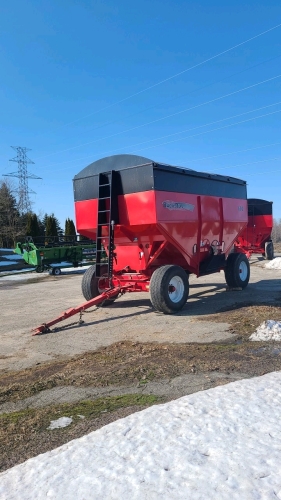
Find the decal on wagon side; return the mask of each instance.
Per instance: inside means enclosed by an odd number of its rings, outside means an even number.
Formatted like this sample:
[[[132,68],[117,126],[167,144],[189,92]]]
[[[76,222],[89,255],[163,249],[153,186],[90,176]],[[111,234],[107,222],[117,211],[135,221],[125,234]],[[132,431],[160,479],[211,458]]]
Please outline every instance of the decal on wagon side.
[[[184,202],[176,202],[168,200],[162,202],[163,207],[168,209],[169,210],[185,210],[193,212],[195,206],[192,204]]]

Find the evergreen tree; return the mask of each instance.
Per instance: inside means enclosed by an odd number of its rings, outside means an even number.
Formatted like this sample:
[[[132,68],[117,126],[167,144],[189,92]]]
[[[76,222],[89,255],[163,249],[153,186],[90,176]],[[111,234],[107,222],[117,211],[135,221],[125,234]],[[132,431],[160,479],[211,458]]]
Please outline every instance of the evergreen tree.
[[[11,247],[15,246],[16,240],[18,236],[21,232],[21,220],[19,212],[17,208],[17,203],[15,198],[12,193],[12,190],[8,182],[0,181],[0,246],[5,247]]]
[[[41,234],[39,222],[37,215],[34,213],[29,212],[27,215],[26,231],[26,235],[28,236],[32,236],[34,238],[38,237]]]
[[[49,214],[45,213],[41,221],[43,227],[44,233],[46,230],[47,220],[49,216],[47,215]]]
[[[72,219],[67,218],[65,222],[65,236],[75,236],[76,238],[76,231],[74,223]]]
[[[55,233],[56,236],[60,236],[59,237],[64,235],[64,233],[61,227],[60,226],[58,219],[55,216],[53,212],[51,215],[51,216],[53,220],[53,226]]]
[[[46,223],[45,236],[48,237],[57,237],[58,235],[57,226],[56,221],[53,215],[53,214],[49,216],[48,215],[46,219]]]
[[[76,230],[74,222],[72,219],[69,219],[69,229],[70,235],[77,237],[76,236]]]
[[[65,221],[65,236],[69,236],[69,223],[70,219],[68,217]]]
[[[26,226],[26,235],[28,236],[32,236],[32,214],[33,213],[29,212],[26,217],[27,217]]]
[[[44,229],[45,237],[60,237],[64,235],[63,231],[60,226],[58,220],[55,216],[53,212],[51,215],[45,214],[41,222],[42,225]]]

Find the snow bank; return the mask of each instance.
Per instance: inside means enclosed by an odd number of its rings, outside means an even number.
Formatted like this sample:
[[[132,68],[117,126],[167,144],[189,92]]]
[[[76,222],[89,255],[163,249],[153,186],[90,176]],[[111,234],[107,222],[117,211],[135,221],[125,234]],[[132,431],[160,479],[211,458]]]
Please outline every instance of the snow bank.
[[[267,320],[265,321],[264,321],[250,337],[249,340],[254,341],[268,341],[270,340],[281,341],[281,321]]]
[[[50,452],[43,454],[0,474],[0,499],[38,500],[48,498],[73,500],[92,499],[115,500],[212,499],[216,500],[243,499],[281,499],[281,476],[280,472],[281,452],[281,372],[249,380],[244,380],[187,396],[163,405],[155,406],[108,425],[79,439],[70,442]]]
[[[16,265],[18,264],[18,262],[14,260],[15,261],[10,260],[8,261],[0,261],[0,267],[3,266],[1,267],[6,267]]]
[[[264,265],[265,268],[270,269],[281,269],[281,257],[277,257],[275,258]]]
[[[1,257],[5,257],[5,259],[10,260],[17,260],[24,261],[23,257],[20,255],[13,253],[14,254],[9,254],[9,255],[7,254],[4,256]]]
[[[32,279],[41,279],[44,275],[48,274],[46,273],[40,273],[30,272],[31,269],[18,271],[6,271],[2,273],[1,271],[0,276],[0,280],[9,281],[22,281]]]
[[[68,426],[72,423],[73,419],[70,417],[61,417],[61,418],[51,421],[50,426],[47,428],[50,430],[58,429],[59,428],[63,428]]]

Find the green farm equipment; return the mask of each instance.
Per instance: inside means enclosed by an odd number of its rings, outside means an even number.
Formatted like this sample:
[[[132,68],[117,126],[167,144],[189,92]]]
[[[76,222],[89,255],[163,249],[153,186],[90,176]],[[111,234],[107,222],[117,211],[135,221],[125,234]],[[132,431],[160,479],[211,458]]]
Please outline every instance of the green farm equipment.
[[[38,241],[33,240],[31,237],[27,237],[25,242],[18,242],[14,251],[17,254],[21,255],[27,264],[33,266],[38,273],[48,269],[55,275],[61,274],[61,267],[79,267],[87,264],[87,260],[92,264],[96,256],[96,244],[89,241],[78,241],[74,238],[53,237],[51,238],[38,238]]]

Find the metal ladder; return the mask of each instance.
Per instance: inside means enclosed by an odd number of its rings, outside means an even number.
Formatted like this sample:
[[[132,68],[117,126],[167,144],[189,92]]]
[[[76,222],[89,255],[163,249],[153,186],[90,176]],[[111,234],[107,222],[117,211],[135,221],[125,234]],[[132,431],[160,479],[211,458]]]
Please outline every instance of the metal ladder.
[[[117,190],[116,189],[118,178],[118,173],[114,171],[99,174],[98,199],[97,224],[96,243],[96,277],[101,277],[101,266],[107,263],[108,269],[108,273],[110,288],[112,285],[113,266],[114,254],[114,227],[116,223],[118,223],[118,203],[116,194]],[[102,239],[107,239],[108,243],[108,262],[102,262],[102,255],[103,251],[102,244]],[[107,236],[102,236],[102,228],[107,227]]]

